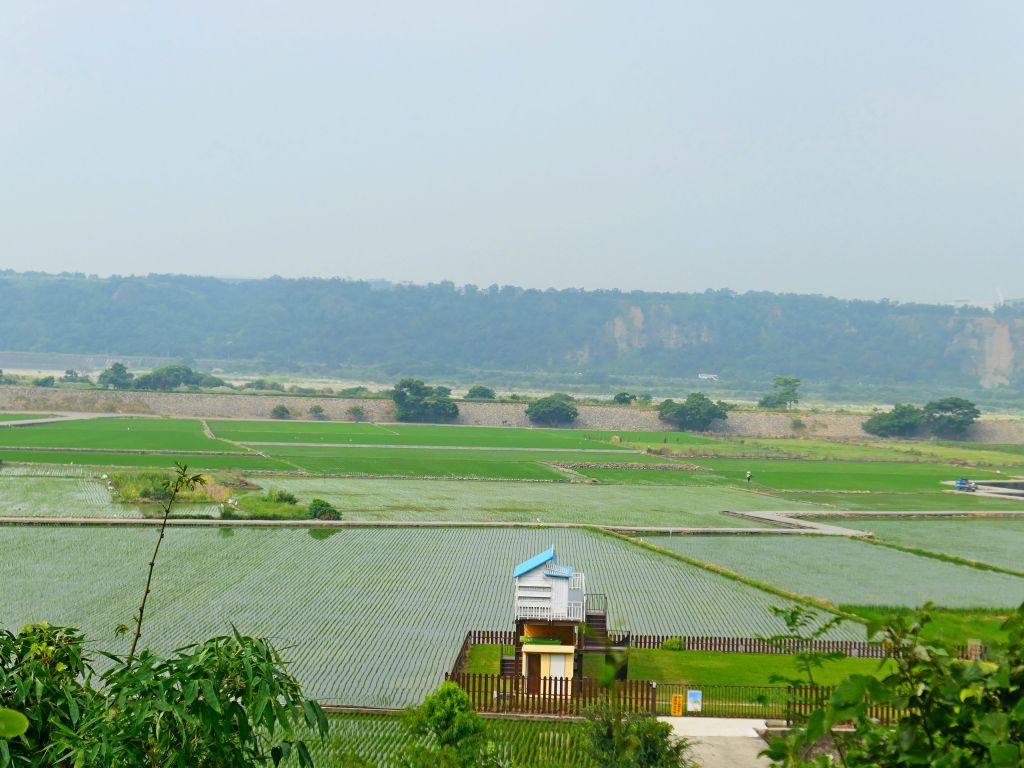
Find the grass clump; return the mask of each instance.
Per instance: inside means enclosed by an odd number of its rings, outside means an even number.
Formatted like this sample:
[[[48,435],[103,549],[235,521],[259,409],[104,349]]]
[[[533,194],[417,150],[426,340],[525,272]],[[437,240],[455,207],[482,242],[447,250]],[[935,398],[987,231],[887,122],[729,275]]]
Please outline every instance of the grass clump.
[[[164,484],[174,478],[170,472],[154,471],[126,471],[110,473],[107,478],[114,501],[124,503],[139,504],[166,502],[170,494]],[[202,483],[193,490],[179,491],[177,498],[181,503],[213,503],[227,501],[230,492],[212,477],[204,474]]]
[[[271,487],[265,494],[250,494],[239,497],[233,509],[227,506],[222,512],[222,517],[231,519],[236,517],[250,519],[306,519],[310,517],[310,510],[305,506],[298,504],[298,498],[291,492]]]

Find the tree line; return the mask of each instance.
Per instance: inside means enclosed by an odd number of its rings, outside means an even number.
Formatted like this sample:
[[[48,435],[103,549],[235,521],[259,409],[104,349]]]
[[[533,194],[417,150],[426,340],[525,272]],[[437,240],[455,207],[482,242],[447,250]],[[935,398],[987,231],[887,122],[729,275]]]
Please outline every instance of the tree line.
[[[674,379],[695,379],[698,373],[716,374],[725,388],[763,388],[774,371],[784,370],[816,385],[912,385],[922,390],[978,388],[985,366],[983,337],[992,322],[1012,323],[1024,316],[1024,309],[1002,308],[993,313],[979,309],[754,292],[671,293],[459,287],[449,283],[421,286],[315,279],[226,280],[168,275],[97,278],[0,272],[0,335],[7,350],[253,362],[270,371],[316,366],[318,370],[367,370],[391,379],[410,375],[445,378],[477,371],[543,373],[598,383],[638,375]],[[1024,390],[1024,366],[1018,362],[1007,374],[1007,390]],[[1024,360],[1024,347],[1015,340],[1016,360]]]

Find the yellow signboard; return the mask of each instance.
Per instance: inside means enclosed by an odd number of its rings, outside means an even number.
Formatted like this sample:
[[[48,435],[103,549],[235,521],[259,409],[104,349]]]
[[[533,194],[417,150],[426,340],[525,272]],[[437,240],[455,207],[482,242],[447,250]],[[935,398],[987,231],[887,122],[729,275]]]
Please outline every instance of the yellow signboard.
[[[679,694],[673,694],[671,700],[671,716],[676,717],[682,716],[683,712],[683,705],[684,697]]]

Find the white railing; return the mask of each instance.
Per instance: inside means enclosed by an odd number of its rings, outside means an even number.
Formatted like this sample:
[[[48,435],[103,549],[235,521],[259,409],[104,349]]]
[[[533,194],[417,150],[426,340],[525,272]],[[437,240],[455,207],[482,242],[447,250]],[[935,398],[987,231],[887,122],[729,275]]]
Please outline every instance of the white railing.
[[[563,566],[551,563],[549,563],[545,569],[545,573],[550,574],[563,576],[571,576],[573,572],[572,568],[568,566]]]
[[[551,605],[532,605],[516,604],[516,618],[530,620],[553,620],[584,621],[584,605],[582,601],[569,601],[565,610],[555,610]]]
[[[585,581],[584,574],[580,573],[576,573],[570,578],[569,589],[572,590],[578,590],[585,593]]]

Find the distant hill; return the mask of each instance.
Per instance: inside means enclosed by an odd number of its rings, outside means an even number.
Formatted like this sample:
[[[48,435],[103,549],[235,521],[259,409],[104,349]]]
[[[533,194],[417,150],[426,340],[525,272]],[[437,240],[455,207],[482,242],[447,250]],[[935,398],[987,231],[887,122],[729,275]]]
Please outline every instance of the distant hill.
[[[356,368],[391,376],[402,374],[441,377],[491,371],[573,376],[584,382],[619,382],[638,378],[695,381],[698,372],[718,374],[722,388],[762,387],[776,372],[796,375],[826,391],[842,392],[845,387],[900,386],[929,392],[950,389],[1019,393],[1024,389],[1024,308],[958,309],[949,306],[842,300],[819,296],[711,291],[700,294],[458,287],[448,283],[420,286],[323,279],[222,280],[213,278],[159,275],[104,278],[0,272],[0,350],[262,362],[269,367],[313,366],[327,372]]]

